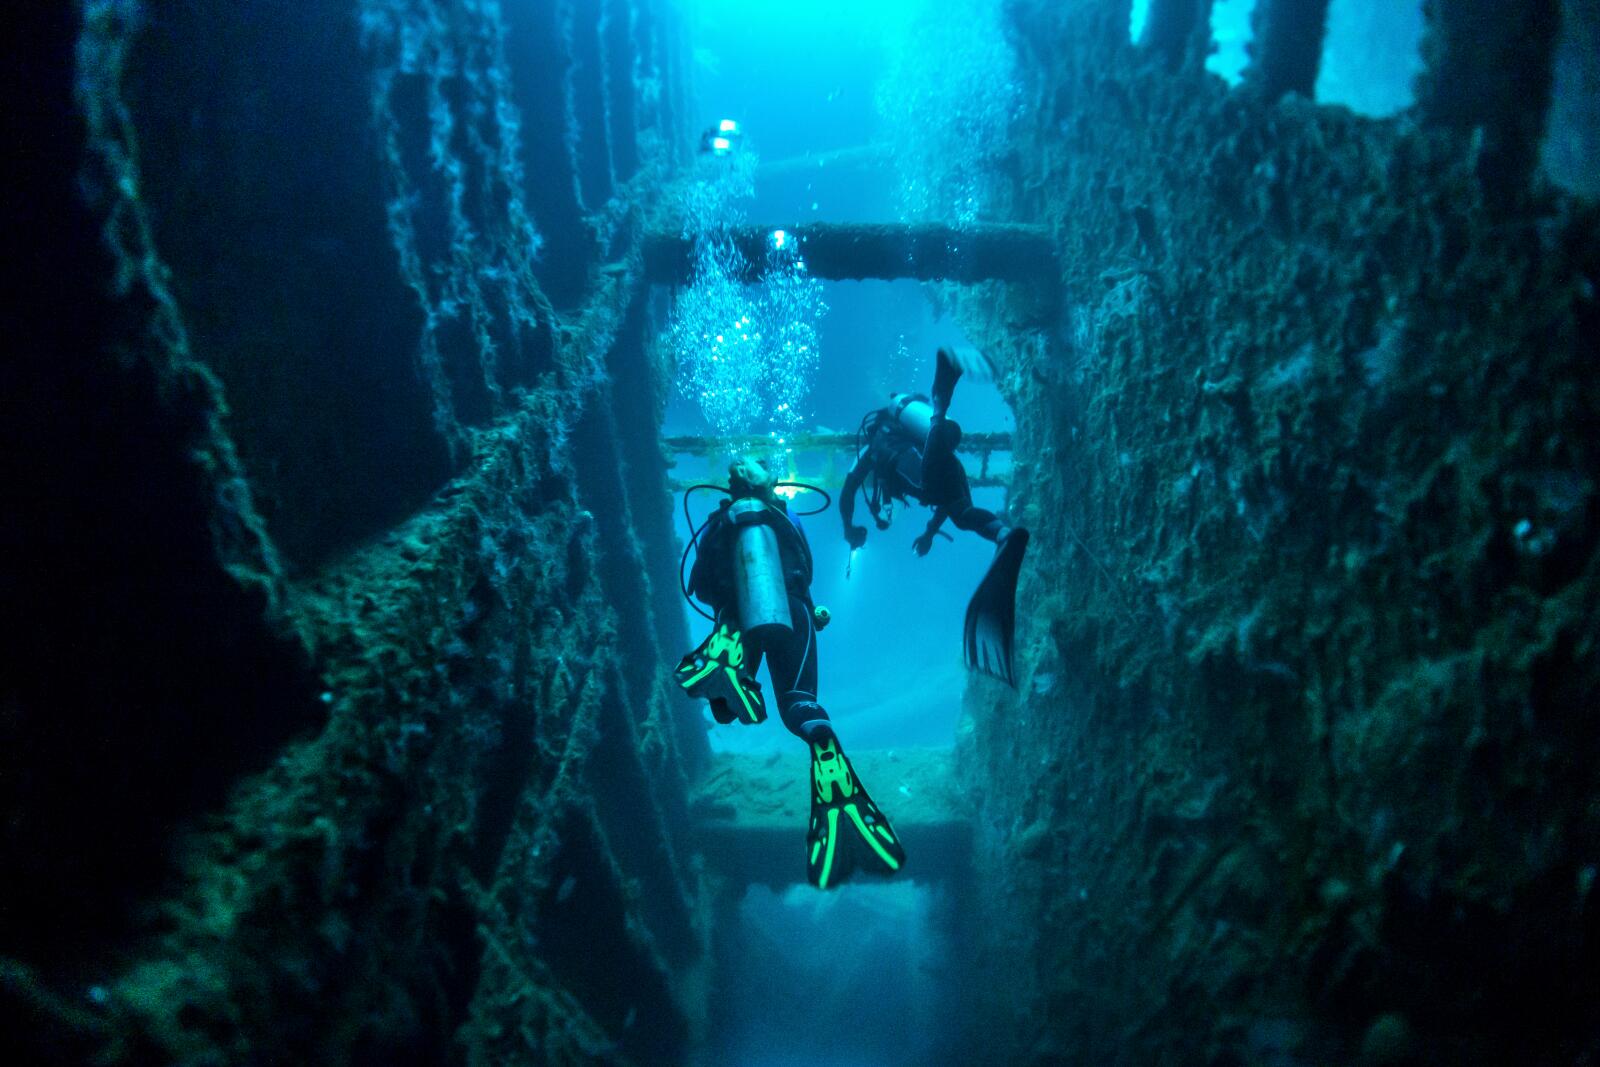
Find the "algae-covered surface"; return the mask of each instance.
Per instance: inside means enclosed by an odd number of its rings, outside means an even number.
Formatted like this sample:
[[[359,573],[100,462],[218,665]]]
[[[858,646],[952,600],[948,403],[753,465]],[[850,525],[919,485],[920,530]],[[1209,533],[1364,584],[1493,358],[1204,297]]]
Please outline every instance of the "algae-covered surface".
[[[989,913],[1014,950],[1002,975],[1021,1060],[1116,1062],[1556,1062],[1599,1047],[1586,1004],[1598,990],[1591,890],[1600,829],[1595,810],[1600,579],[1595,290],[1596,212],[1507,169],[1526,152],[1475,155],[1470,136],[1420,122],[1377,121],[1250,86],[1234,91],[1193,65],[1159,63],[1134,48],[1106,6],[1025,4],[1015,8],[1023,38],[1064,42],[1039,65],[1038,102],[1017,152],[1016,217],[1055,226],[1064,265],[1059,318],[995,289],[957,294],[964,323],[1003,364],[1002,385],[1018,416],[1012,512],[1034,530],[1023,586],[1021,691],[974,685],[962,772],[984,793],[977,853],[998,887]],[[1513,1026],[1487,1007],[1532,997],[1541,1007]],[[1515,123],[1490,138],[1528,135]]]
[[[901,220],[791,218],[820,278],[912,277],[988,358],[1015,420],[1003,482],[1009,518],[1033,533],[1018,598],[1017,688],[971,675],[954,748],[868,748],[848,755],[908,852],[892,886],[817,895],[805,885],[809,754],[771,722],[777,752],[715,754],[667,668],[687,642],[662,424],[672,380],[672,294],[691,262],[673,199],[694,179],[692,83],[719,63],[666,0],[510,4],[408,0],[23,5],[29,86],[14,255],[23,268],[0,430],[10,460],[0,612],[0,1022],[31,1064],[681,1064],[714,1049],[812,1061],[808,1027],[830,1025],[828,1055],[986,1062],[1218,1066],[1600,1064],[1600,207],[1554,186],[1538,163],[1581,148],[1568,108],[1560,141],[1543,140],[1553,67],[1581,81],[1594,4],[1427,3],[1413,107],[1381,119],[1313,102],[1326,3],[1258,0],[1239,84],[1209,74],[1207,4],[1142,4],[1136,44],[1125,0],[944,5],[890,42],[871,137],[809,105],[803,118],[842,143],[772,168],[811,183],[852,158],[895,171]],[[871,723],[889,733],[921,698],[875,643],[877,692],[910,692]],[[775,270],[768,226],[730,229],[753,280]],[[867,610],[914,634],[932,582]],[[712,1011],[745,982],[785,1011]],[[850,1012],[873,1014],[871,1042],[849,1031]],[[768,1035],[778,1017],[800,1037],[780,1050]],[[747,1029],[705,1039],[719,1016]]]
[[[220,4],[160,10],[91,2],[39,22],[51,67],[43,143],[65,145],[63,229],[83,230],[81,328],[104,352],[29,352],[27,393],[75,421],[27,445],[71,535],[22,545],[64,607],[4,700],[5,865],[24,871],[0,911],[0,1010],[34,1062],[220,1063],[667,1062],[681,1058],[700,1017],[706,934],[685,808],[686,766],[701,756],[657,676],[659,642],[681,631],[638,575],[645,557],[630,498],[659,542],[665,466],[650,446],[618,441],[614,411],[659,420],[663,374],[646,351],[639,255],[618,233],[646,210],[671,153],[639,163],[638,144],[661,137],[659,111],[591,127],[616,143],[616,162],[591,190],[614,211],[575,246],[552,211],[567,258],[535,268],[521,123],[546,131],[565,103],[507,55],[508,35],[560,56],[572,46],[540,9],[317,1],[295,15]],[[647,75],[668,59],[661,38],[630,37],[621,11],[615,53]],[[51,681],[77,646],[84,685]],[[558,137],[551,161],[577,167]],[[626,574],[633,598],[610,594]]]

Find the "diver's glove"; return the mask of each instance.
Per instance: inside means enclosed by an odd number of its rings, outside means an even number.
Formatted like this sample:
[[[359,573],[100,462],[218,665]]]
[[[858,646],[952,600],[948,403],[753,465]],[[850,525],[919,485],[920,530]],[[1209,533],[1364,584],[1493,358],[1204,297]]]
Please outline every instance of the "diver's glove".
[[[859,549],[865,544],[868,534],[867,530],[864,526],[853,525],[846,527],[845,537],[851,549]]]
[[[916,538],[913,542],[913,550],[917,556],[922,557],[926,556],[930,550],[936,536],[949,540],[954,540],[946,531],[930,528]]]

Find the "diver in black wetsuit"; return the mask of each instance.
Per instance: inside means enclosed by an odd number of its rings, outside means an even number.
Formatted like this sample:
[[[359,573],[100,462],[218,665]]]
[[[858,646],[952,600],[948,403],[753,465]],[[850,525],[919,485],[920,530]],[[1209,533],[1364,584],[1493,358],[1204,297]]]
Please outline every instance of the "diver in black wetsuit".
[[[963,367],[953,351],[938,349],[932,397],[899,393],[890,406],[867,413],[860,426],[857,459],[846,478],[839,504],[846,538],[853,551],[866,542],[867,528],[854,523],[855,496],[862,491],[879,530],[888,529],[894,501],[915,501],[935,509],[925,529],[912,543],[917,556],[926,556],[946,520],[962,530],[974,532],[997,545],[995,560],[968,606],[964,649],[968,665],[1014,685],[1013,646],[1015,585],[1028,538],[1027,529],[1009,527],[991,511],[974,505],[966,472],[955,451],[961,440],[961,426],[947,415]]]
[[[817,700],[817,631],[828,622],[826,610],[815,606],[811,598],[812,556],[804,532],[775,490],[778,484],[761,464],[746,459],[731,466],[728,496],[693,535],[689,549],[697,553],[684,591],[712,609],[712,633],[680,662],[674,676],[688,695],[707,699],[717,723],[761,723],[767,715],[756,673],[764,657],[785,727],[808,744],[811,752],[812,806],[807,849],[808,879],[820,889],[841,883],[858,867],[889,875],[899,870],[906,856],[891,826],[864,789],[843,753],[826,712]]]
[[[853,524],[855,496],[870,481],[866,501],[879,530],[887,529],[893,502],[912,500],[934,508],[934,515],[912,546],[919,556],[926,555],[947,519],[959,529],[975,532],[991,542],[998,542],[1009,530],[993,512],[974,506],[966,473],[954,450],[961,440],[961,428],[947,413],[963,368],[949,349],[939,349],[932,399],[916,394],[897,394],[892,405],[870,412],[861,422],[859,454],[845,481],[839,508],[850,548],[860,548],[867,540],[867,528]]]
[[[714,610],[713,636],[724,631],[742,633],[744,672],[753,678],[765,657],[784,726],[803,739],[807,723],[827,721],[828,715],[817,701],[816,609],[811,599],[812,557],[804,532],[775,492],[764,468],[748,460],[730,467],[730,495],[707,520],[695,540],[696,558],[685,590]],[[765,613],[766,623],[740,619],[738,539],[744,515],[773,533],[778,555],[775,561],[782,589],[774,582],[768,603],[754,606]],[[758,722],[765,718],[764,707],[746,703],[733,693],[735,700],[713,700],[711,710],[719,723]]]

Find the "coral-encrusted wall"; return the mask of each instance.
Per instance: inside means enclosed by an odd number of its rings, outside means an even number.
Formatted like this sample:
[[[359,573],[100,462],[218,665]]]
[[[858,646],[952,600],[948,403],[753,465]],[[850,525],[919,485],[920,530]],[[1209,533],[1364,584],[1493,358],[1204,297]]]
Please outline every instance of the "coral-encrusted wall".
[[[8,465],[0,560],[0,1026],[31,1063],[683,1063],[705,1018],[707,898],[689,834],[686,781],[708,758],[701,721],[663,685],[663,659],[685,645],[659,427],[665,393],[641,241],[655,199],[684,161],[684,45],[668,0],[311,0],[298,4],[21,4],[18,187],[4,207],[9,256],[0,440]],[[1325,0],[1258,0],[1252,65],[1237,91],[1205,73],[1205,0],[1154,1],[1144,42],[1130,45],[1128,0],[1009,2],[1023,96],[997,219],[1053,235],[1060,286],[984,283],[942,293],[997,364],[1017,422],[1011,509],[1035,531],[1021,596],[1019,692],[974,681],[959,766],[975,804],[980,943],[963,983],[1000,1063],[1586,1063],[1600,1060],[1599,794],[1600,412],[1600,209],[1553,190],[1539,170],[1558,12],[1568,41],[1592,38],[1592,3],[1435,0],[1414,112],[1385,122],[1311,105]]]
[[[28,16],[31,156],[11,242],[32,271],[11,320],[4,443],[23,468],[5,531],[7,648],[0,700],[0,1017],[34,1062],[367,1063],[680,1061],[700,1019],[705,947],[700,878],[687,841],[686,776],[705,756],[705,735],[663,686],[662,649],[683,644],[681,612],[652,577],[674,553],[657,431],[664,403],[636,238],[652,195],[679,161],[680,42],[670,5],[644,0],[543,4],[342,2],[167,5],[94,1]]]
[[[1204,43],[1129,45],[1126,2],[1011,4],[1029,103],[1019,121],[1009,221],[1051,225],[1063,253],[1059,317],[988,287],[959,299],[968,332],[999,357],[1019,439],[1012,508],[1035,532],[1023,589],[1021,693],[978,681],[970,692],[964,771],[983,802],[978,838],[995,938],[988,957],[1018,1063],[1584,1063],[1600,1054],[1597,922],[1600,646],[1600,377],[1596,377],[1600,231],[1595,206],[1554,194],[1533,172],[1549,34],[1523,33],[1514,68],[1474,66],[1483,38],[1516,31],[1524,6],[1434,3],[1423,106],[1405,121],[1373,121],[1276,92],[1257,77],[1235,92],[1197,68]],[[1304,50],[1267,65],[1279,89],[1305,80]],[[1280,0],[1279,19],[1321,6]]]

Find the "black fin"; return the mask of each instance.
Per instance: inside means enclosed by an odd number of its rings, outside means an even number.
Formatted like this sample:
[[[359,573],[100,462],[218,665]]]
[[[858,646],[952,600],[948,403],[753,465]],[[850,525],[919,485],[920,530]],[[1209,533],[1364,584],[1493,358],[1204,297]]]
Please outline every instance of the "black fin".
[[[1029,532],[1023,528],[1014,528],[999,542],[994,559],[969,602],[965,620],[964,645],[965,662],[969,668],[987,674],[1015,687],[1014,653],[1015,593],[1021,565],[1029,540]]]

